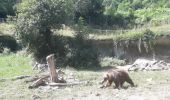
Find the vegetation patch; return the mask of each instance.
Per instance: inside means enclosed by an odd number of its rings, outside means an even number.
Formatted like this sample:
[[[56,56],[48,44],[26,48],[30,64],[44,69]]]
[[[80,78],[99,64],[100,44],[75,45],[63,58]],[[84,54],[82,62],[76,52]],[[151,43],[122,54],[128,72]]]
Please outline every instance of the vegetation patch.
[[[17,54],[12,54],[8,55],[2,54],[0,56],[0,78],[9,78],[21,75],[30,75],[34,73],[34,71],[32,69],[31,64],[30,66],[31,60],[32,58],[29,56],[24,56]]]
[[[3,35],[10,35],[10,36],[14,35],[15,27],[15,25],[11,23],[0,23],[0,36]]]
[[[18,47],[18,43],[17,43],[16,39],[11,36],[7,35],[3,35],[1,36],[0,34],[0,53],[2,53],[4,48],[9,48],[11,52],[12,51],[16,51]]]
[[[117,58],[109,57],[104,57],[106,58],[102,58],[100,61],[100,65],[103,67],[110,67],[113,66],[111,67],[116,66],[121,66],[126,64],[127,63],[123,60],[121,60]]]

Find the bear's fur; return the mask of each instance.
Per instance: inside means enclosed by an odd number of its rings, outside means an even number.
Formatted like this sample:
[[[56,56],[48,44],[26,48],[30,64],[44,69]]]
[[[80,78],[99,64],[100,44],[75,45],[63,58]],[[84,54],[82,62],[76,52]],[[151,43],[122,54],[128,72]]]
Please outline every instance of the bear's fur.
[[[112,82],[116,83],[115,84],[115,88],[119,88],[118,89],[122,88],[122,87],[124,83],[125,82],[129,83],[133,88],[134,86],[134,84],[128,73],[129,72],[124,71],[126,70],[118,69],[114,69],[116,70],[110,70],[105,74],[103,79],[102,84],[106,82],[107,82],[105,86],[102,87],[106,87],[111,86]]]

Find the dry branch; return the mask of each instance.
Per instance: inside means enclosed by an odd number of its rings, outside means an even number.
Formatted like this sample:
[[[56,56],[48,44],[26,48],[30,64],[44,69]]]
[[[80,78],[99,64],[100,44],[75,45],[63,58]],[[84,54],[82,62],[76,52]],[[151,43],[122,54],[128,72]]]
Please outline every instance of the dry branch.
[[[40,78],[28,87],[28,88],[33,89],[31,88],[35,88],[41,85],[45,85],[46,81],[45,83],[45,79],[49,77],[49,75],[45,76]]]
[[[24,79],[25,78],[31,77],[32,76],[24,75],[22,76],[18,76],[11,79],[12,80]]]
[[[37,80],[41,77],[37,76],[35,76],[30,78],[24,81],[27,83],[32,82]]]

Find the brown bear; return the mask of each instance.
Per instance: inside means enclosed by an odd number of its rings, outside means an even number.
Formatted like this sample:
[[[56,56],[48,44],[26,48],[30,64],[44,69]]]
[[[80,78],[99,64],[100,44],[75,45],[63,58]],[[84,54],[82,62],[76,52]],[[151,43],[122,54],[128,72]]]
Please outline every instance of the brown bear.
[[[101,88],[111,86],[112,82],[116,83],[115,84],[115,88],[119,88],[118,89],[122,88],[122,87],[124,83],[125,82],[129,83],[133,88],[134,86],[134,84],[132,80],[128,74],[129,73],[124,70],[120,69],[116,69],[114,70],[109,70],[104,76],[104,80],[103,78],[102,84],[103,84],[107,81],[106,85],[101,87]]]

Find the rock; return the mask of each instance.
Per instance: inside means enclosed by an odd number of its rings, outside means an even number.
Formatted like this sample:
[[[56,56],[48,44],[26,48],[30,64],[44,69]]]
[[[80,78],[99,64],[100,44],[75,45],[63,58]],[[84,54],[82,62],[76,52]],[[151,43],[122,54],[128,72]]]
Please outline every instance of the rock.
[[[137,59],[130,67],[129,65],[128,71],[155,71],[166,70],[170,69],[170,65],[169,67],[168,63],[165,62],[161,60],[162,61],[155,60],[141,59]]]
[[[101,94],[100,93],[96,93],[95,96],[100,96]]]
[[[47,92],[52,91],[52,88],[49,86],[39,86],[38,89],[42,92]]]
[[[31,100],[40,100],[41,98],[37,95],[32,95]]]
[[[1,78],[3,79],[0,79],[0,82],[4,82],[8,79]]]

